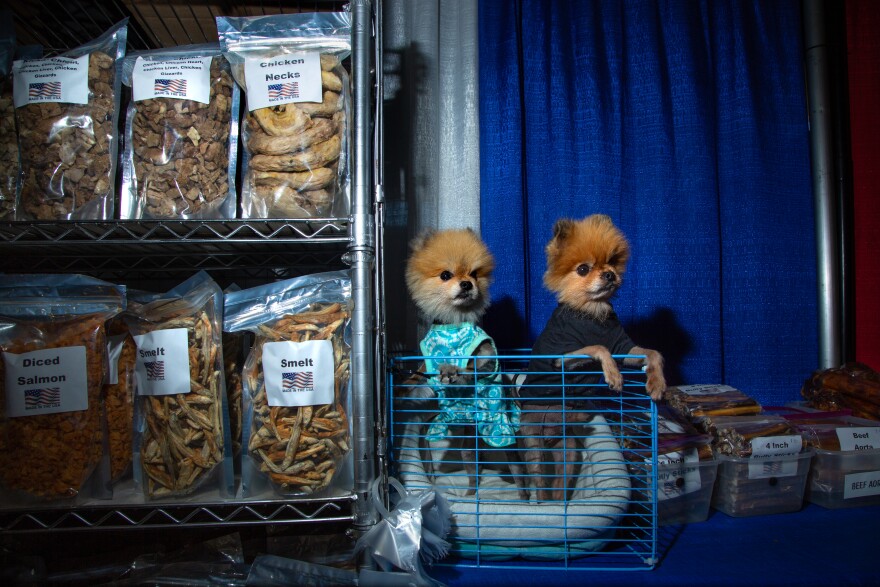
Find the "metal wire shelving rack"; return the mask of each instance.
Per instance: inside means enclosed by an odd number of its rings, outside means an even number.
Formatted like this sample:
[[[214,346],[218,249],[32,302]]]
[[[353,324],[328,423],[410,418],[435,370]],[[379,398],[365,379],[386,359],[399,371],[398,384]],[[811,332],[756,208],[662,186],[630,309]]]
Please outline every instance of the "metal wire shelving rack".
[[[333,269],[351,269],[355,310],[352,317],[352,396],[351,410],[354,481],[351,493],[291,500],[220,500],[143,503],[97,502],[77,504],[0,508],[0,536],[62,531],[185,528],[341,522],[361,532],[377,521],[368,494],[377,473],[375,411],[378,377],[376,369],[382,311],[381,247],[382,207],[375,152],[381,152],[381,125],[377,124],[382,87],[376,76],[380,39],[380,1],[290,0],[247,2],[120,0],[96,3],[83,0],[10,2],[18,44],[39,44],[47,57],[90,40],[126,16],[129,20],[128,49],[138,50],[216,40],[215,16],[351,10],[353,47],[349,68],[353,85],[351,214],[345,218],[147,221],[137,220],[0,222],[0,271],[8,273],[83,273],[138,288],[177,282],[200,270],[208,271],[223,288],[233,283],[242,287]]]

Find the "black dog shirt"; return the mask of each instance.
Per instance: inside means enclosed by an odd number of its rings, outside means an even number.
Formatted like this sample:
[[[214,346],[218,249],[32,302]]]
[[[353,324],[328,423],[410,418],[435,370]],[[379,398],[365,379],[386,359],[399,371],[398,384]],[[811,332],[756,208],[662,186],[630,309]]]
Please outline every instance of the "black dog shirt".
[[[612,310],[604,321],[599,321],[591,315],[573,310],[561,304],[556,307],[545,328],[534,344],[527,377],[520,391],[521,398],[547,398],[542,401],[561,402],[563,395],[581,397],[589,394],[592,388],[584,385],[594,385],[603,381],[600,366],[576,369],[580,371],[595,371],[599,374],[572,374],[566,376],[564,391],[560,374],[561,368],[553,365],[553,361],[561,355],[572,352],[589,345],[603,345],[613,354],[628,354],[635,345],[624,330],[616,314]]]

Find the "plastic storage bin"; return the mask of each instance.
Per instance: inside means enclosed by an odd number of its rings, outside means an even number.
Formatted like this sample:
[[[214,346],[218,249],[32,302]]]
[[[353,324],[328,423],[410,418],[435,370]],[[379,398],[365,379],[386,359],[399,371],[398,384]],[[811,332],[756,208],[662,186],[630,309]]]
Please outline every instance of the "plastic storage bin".
[[[727,515],[739,517],[793,512],[800,510],[803,504],[807,478],[814,453],[810,450],[789,456],[770,459],[754,459],[717,455],[718,463],[718,472],[711,506]]]
[[[815,412],[802,414],[791,414],[786,416],[798,429],[815,452],[805,492],[808,501],[829,508],[834,508],[872,505],[880,503],[880,427],[877,421],[858,418],[838,412]]]
[[[658,521],[660,526],[685,524],[705,521],[708,516],[717,474],[718,462],[713,459],[689,463],[659,463],[657,475],[657,499]]]
[[[880,504],[880,449],[844,451],[834,451],[818,449],[815,454],[809,474],[806,489],[807,500],[826,508],[854,507]]]

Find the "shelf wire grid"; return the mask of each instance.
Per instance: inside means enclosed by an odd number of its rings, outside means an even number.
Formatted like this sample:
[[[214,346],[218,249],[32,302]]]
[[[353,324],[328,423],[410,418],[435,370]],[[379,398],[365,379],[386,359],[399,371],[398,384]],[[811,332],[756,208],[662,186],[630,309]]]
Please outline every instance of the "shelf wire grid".
[[[352,516],[350,504],[352,497],[334,499],[305,499],[294,502],[266,501],[253,502],[243,501],[216,503],[159,503],[128,505],[119,504],[102,506],[96,505],[69,507],[13,509],[0,511],[0,532],[12,532],[21,533],[45,531],[64,531],[88,529],[99,530],[112,530],[175,527],[210,527],[228,525],[294,524],[314,522],[351,522]]]
[[[657,410],[645,391],[645,373],[639,368],[620,367],[625,382],[621,392],[610,390],[590,360],[587,366],[554,370],[552,383],[533,384],[526,376],[531,358],[556,360],[561,358],[516,353],[483,358],[497,361],[498,370],[475,384],[440,385],[437,372],[423,372],[423,356],[397,356],[389,359],[389,441],[390,473],[412,491],[434,490],[446,498],[453,512],[450,555],[438,564],[464,567],[593,570],[651,570],[657,561]],[[529,471],[518,485],[514,464],[524,462],[523,428],[518,431],[515,446],[496,447],[485,423],[498,421],[497,412],[516,413],[512,405],[519,405],[521,418],[527,413],[556,418],[554,403],[564,404],[559,426],[544,428],[538,459],[544,464],[539,472]],[[537,494],[538,478],[550,485],[558,472],[545,464],[555,459],[572,466],[572,471],[564,472],[564,497]],[[500,390],[504,404],[487,405],[487,398],[497,398],[485,384]],[[616,355],[617,362],[644,357]],[[461,357],[431,357],[439,363]],[[528,488],[528,500],[520,492],[520,486]],[[476,474],[467,472],[471,464]]]

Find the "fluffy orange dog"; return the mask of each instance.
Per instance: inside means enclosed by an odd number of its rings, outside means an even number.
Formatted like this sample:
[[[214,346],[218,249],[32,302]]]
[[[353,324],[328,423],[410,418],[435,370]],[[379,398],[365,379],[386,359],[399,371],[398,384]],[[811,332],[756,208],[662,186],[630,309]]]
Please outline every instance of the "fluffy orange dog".
[[[663,358],[659,352],[637,346],[626,333],[612,307],[611,300],[620,288],[630,251],[627,239],[606,215],[596,214],[577,221],[562,219],[555,224],[552,238],[546,247],[547,267],[544,277],[545,286],[556,294],[559,304],[532,348],[533,356],[589,355],[592,359],[574,358],[565,360],[565,369],[575,369],[591,360],[599,363],[608,386],[617,391],[623,390],[623,379],[612,354],[643,355],[646,359],[632,358],[623,360],[627,366],[646,366],[646,388],[652,399],[659,400],[667,387],[663,372]],[[565,479],[571,480],[574,469],[573,458],[564,458],[564,451],[577,449],[575,439],[563,429],[563,422],[574,423],[590,419],[589,415],[578,411],[579,396],[586,397],[597,380],[596,376],[584,375],[566,377],[566,398],[562,398],[560,369],[563,359],[532,358],[529,368],[530,372],[522,391],[521,442],[528,471],[538,485],[538,500],[565,499]],[[551,454],[554,462],[545,470],[542,456],[545,452]],[[563,420],[563,410],[568,408],[573,411]]]
[[[461,442],[462,461],[469,478],[468,495],[475,493],[478,484],[477,457],[478,442],[488,444],[492,450],[483,453],[486,460],[498,459],[501,465],[506,464],[522,498],[526,498],[521,464],[517,462],[516,435],[518,428],[519,409],[513,398],[507,398],[501,380],[496,348],[493,339],[477,325],[490,303],[489,289],[495,264],[494,259],[485,244],[473,230],[467,228],[425,232],[413,241],[406,269],[406,283],[417,308],[434,323],[419,345],[426,360],[420,371],[431,374],[425,386],[412,389],[410,393],[412,399],[435,397],[439,406],[426,434],[427,441],[431,442],[445,438],[458,438]]]

